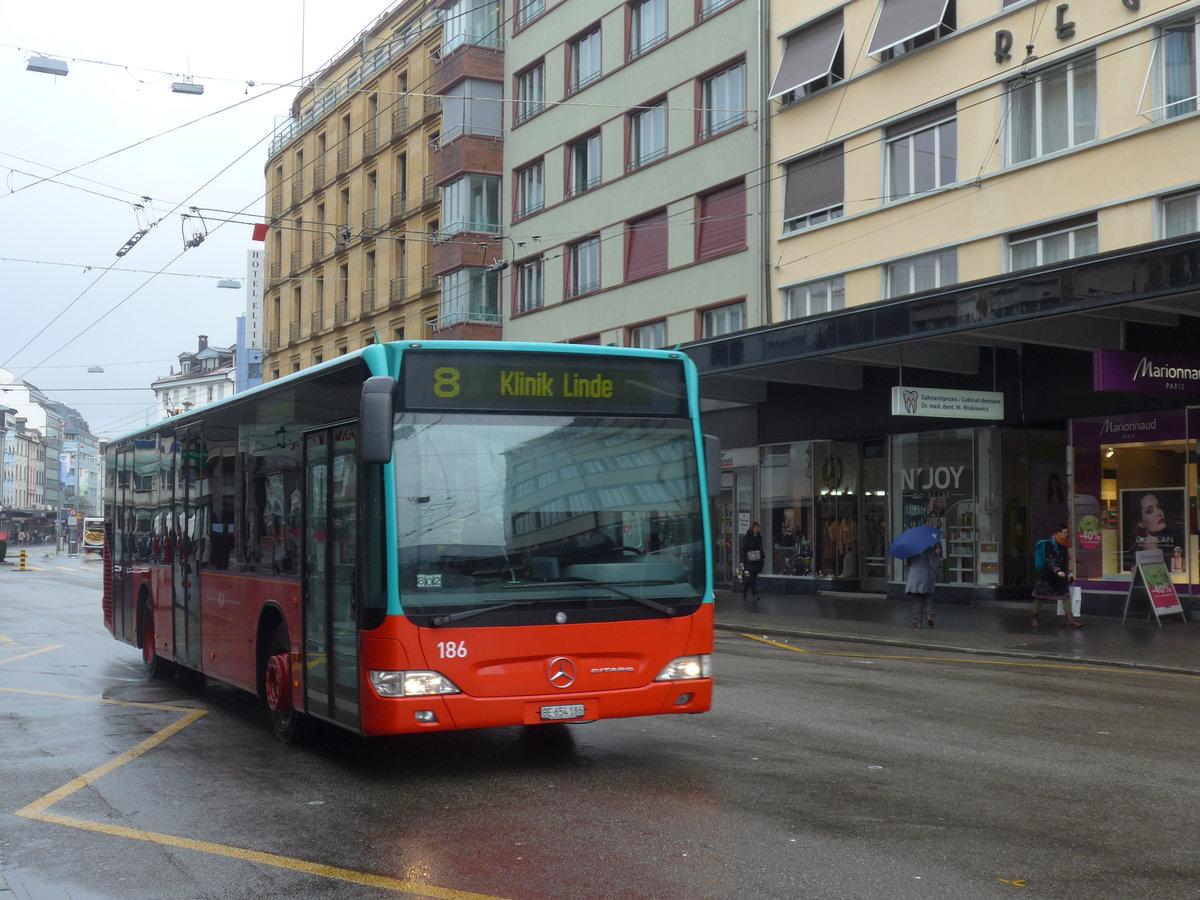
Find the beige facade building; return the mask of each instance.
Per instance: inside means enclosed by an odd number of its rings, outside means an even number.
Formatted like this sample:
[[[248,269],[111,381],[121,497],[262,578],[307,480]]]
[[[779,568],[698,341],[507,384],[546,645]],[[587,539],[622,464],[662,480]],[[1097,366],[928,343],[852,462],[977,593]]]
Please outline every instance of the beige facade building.
[[[771,27],[774,34],[771,137],[777,189],[773,228],[776,246],[772,261],[775,320],[781,321],[1126,247],[1195,229],[1200,170],[1190,149],[1200,141],[1200,118],[1195,117],[1197,4],[1152,0],[1096,0],[1061,4],[1027,0],[857,0],[826,3],[772,3]]]
[[[268,223],[264,382],[371,343],[430,334],[439,315],[437,283],[432,266],[433,241],[438,231],[438,200],[432,165],[441,122],[441,104],[434,87],[435,60],[443,44],[441,9],[432,0],[416,0],[392,8],[357,37],[346,51],[300,91],[292,106],[292,117],[273,139],[266,168]]]

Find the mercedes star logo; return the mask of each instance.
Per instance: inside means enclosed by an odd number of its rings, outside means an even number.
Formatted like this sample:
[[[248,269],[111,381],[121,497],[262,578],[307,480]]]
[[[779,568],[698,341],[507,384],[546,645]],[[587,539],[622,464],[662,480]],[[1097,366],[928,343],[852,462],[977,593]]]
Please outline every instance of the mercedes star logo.
[[[566,657],[559,657],[550,661],[548,668],[548,678],[551,684],[559,689],[569,687],[576,681],[576,668],[574,663]]]

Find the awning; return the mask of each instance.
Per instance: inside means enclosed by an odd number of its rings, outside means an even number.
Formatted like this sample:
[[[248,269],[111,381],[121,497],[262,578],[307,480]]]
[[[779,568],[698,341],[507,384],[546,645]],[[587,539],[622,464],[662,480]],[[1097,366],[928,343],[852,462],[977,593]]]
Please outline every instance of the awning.
[[[773,99],[790,91],[798,89],[829,74],[833,66],[837,51],[842,41],[844,30],[841,10],[787,36],[783,58],[771,87],[769,99]]]
[[[843,204],[844,186],[843,146],[839,144],[786,164],[785,168],[784,211],[785,220],[802,216]]]
[[[949,0],[885,0],[867,55],[875,55],[936,28],[944,19]]]

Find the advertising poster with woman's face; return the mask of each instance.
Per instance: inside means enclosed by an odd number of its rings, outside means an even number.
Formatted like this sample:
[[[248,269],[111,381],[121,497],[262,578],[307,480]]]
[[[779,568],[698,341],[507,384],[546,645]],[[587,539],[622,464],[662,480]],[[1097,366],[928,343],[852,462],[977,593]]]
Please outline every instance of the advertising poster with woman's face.
[[[1144,550],[1161,550],[1169,570],[1177,554],[1181,557],[1185,549],[1184,532],[1185,497],[1183,489],[1175,488],[1121,490],[1122,534],[1124,538],[1124,569],[1131,572],[1136,561],[1134,553]]]

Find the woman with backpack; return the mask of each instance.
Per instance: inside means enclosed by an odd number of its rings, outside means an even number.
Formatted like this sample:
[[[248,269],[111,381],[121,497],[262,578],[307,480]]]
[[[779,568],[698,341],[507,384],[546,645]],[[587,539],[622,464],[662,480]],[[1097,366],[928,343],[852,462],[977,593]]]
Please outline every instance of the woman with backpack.
[[[1042,600],[1057,601],[1062,600],[1065,619],[1070,628],[1080,628],[1083,624],[1073,617],[1069,595],[1069,589],[1072,578],[1068,570],[1068,550],[1070,542],[1070,528],[1064,524],[1059,524],[1053,537],[1038,542],[1035,546],[1035,565],[1037,576],[1033,591],[1034,603],[1031,623],[1033,627],[1039,627]]]

